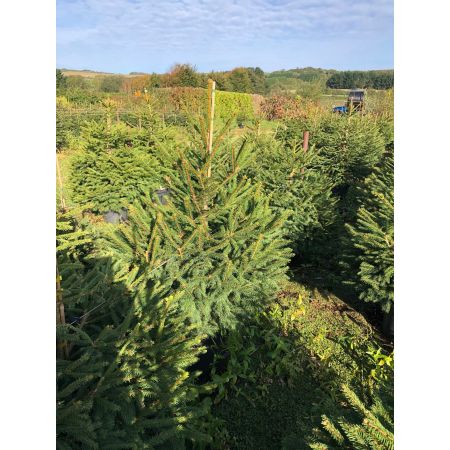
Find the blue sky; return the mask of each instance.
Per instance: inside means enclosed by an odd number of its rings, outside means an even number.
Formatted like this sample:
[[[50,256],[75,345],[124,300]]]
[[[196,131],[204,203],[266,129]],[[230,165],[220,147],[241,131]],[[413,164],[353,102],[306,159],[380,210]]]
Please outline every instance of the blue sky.
[[[57,68],[86,69],[122,73],[134,71],[147,72],[165,72],[175,63],[192,63],[201,71],[226,70],[239,66],[258,66],[267,71],[309,66],[345,70],[393,68],[393,0],[140,0],[57,0]]]

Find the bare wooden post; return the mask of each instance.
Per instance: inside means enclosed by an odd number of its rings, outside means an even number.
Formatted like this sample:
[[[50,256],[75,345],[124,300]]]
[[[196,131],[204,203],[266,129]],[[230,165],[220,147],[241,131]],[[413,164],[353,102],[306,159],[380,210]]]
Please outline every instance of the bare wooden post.
[[[62,293],[61,282],[60,284],[61,278],[59,272],[58,267],[56,267],[56,321],[58,325],[65,325],[65,316],[63,298]],[[68,358],[68,351],[67,342],[63,341],[63,342],[58,343],[57,348],[58,356],[61,358]]]
[[[56,155],[56,159],[57,171],[58,181],[60,188],[60,198],[61,206],[64,210],[66,209],[65,198],[64,200],[63,189],[63,185],[60,168],[59,164],[59,160],[58,155]]]
[[[207,152],[209,156],[212,154],[213,132],[214,121],[215,105],[215,88],[216,82],[210,79],[208,81],[208,118],[209,120],[208,133]],[[211,165],[212,161],[210,159],[207,173],[207,177],[211,177]]]
[[[309,143],[309,131],[304,131],[303,134],[303,151],[306,152],[307,152]],[[302,167],[301,172],[302,176],[304,173],[304,167]]]
[[[308,150],[309,138],[309,131],[304,131],[303,134],[303,150],[306,152]]]

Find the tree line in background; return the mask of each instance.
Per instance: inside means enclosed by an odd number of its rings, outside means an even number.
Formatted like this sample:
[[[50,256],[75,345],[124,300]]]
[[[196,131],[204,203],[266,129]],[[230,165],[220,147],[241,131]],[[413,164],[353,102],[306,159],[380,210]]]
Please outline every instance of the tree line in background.
[[[190,87],[199,87],[206,88],[208,78],[214,79],[219,90],[225,91],[258,94],[265,95],[269,94],[294,93],[303,97],[316,97],[328,89],[342,89],[363,88],[388,89],[393,87],[394,79],[393,70],[385,71],[341,71],[318,69],[309,67],[300,69],[285,70],[266,73],[259,67],[239,67],[229,71],[223,71],[204,73],[198,72],[195,67],[189,64],[176,64],[169,72],[162,74],[149,74],[109,75],[93,77],[75,76],[65,76],[61,70],[57,69],[57,90],[76,89],[112,93],[122,92],[129,93],[155,88]]]
[[[394,70],[387,70],[385,71],[348,71],[336,72],[326,82],[328,88],[337,89],[369,88],[378,89],[389,89],[394,87]]]
[[[101,77],[91,78],[79,76],[64,76],[62,70],[57,70],[57,89],[78,89],[98,91],[109,93],[120,92],[132,93],[140,90],[156,88],[187,87],[199,87],[206,88],[209,77],[214,79],[219,90],[235,92],[265,94],[267,90],[264,72],[259,68],[249,68],[239,67],[230,71],[203,73],[197,72],[194,66],[187,64],[176,64],[168,73],[160,74],[155,73],[130,76],[118,75],[108,75]]]

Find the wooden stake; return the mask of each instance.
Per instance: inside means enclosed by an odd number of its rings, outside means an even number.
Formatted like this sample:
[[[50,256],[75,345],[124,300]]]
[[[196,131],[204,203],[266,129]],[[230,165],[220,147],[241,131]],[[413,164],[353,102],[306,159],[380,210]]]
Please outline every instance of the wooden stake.
[[[62,325],[66,324],[65,319],[64,305],[63,301],[62,290],[60,282],[61,278],[59,272],[58,267],[56,267],[56,321],[58,325]],[[68,351],[67,342],[63,341],[57,344],[57,353],[60,358],[68,358]]]
[[[63,185],[60,168],[59,164],[59,160],[58,155],[56,155],[56,159],[57,171],[58,181],[60,188],[60,198],[61,206],[64,210],[66,209],[65,198],[64,200],[63,189]]]
[[[303,134],[303,150],[306,152],[308,150],[309,138],[309,131],[304,131]]]
[[[303,151],[307,153],[309,141],[309,131],[304,131],[303,134]],[[301,172],[302,176],[304,173],[304,167],[302,167]]]
[[[210,79],[208,81],[208,117],[209,121],[208,134],[207,151],[208,155],[212,155],[213,131],[214,122],[215,106],[215,88],[216,82]],[[207,173],[207,177],[211,177],[211,165],[212,161],[209,161],[209,165]]]

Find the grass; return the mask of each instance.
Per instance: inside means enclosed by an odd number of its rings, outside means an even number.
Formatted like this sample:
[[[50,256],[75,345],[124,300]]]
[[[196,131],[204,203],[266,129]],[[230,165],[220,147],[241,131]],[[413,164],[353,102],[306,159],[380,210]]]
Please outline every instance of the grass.
[[[347,99],[347,95],[345,94],[324,94],[320,97],[319,101],[320,105],[326,108],[327,108],[331,109],[334,105],[335,106],[345,105]]]
[[[284,376],[268,377],[264,375],[264,368],[257,359],[257,352],[253,353],[251,364],[255,365],[254,369],[259,375],[256,382],[247,382],[239,381],[237,389],[231,390],[227,397],[214,407],[213,414],[222,421],[221,432],[216,447],[223,449],[249,450],[310,449],[308,443],[320,425],[322,414],[333,414],[340,403],[335,400],[342,383],[358,384],[359,379],[365,375],[358,362],[350,353],[344,342],[351,341],[356,347],[364,349],[366,345],[376,345],[377,337],[365,318],[333,294],[315,289],[310,289],[296,282],[289,282],[283,287],[276,302],[284,312],[284,319],[281,318],[276,333],[288,339],[293,347],[288,356],[297,367],[295,375],[289,379]],[[298,314],[295,321],[287,320],[287,328],[282,325],[299,307],[299,295],[302,300],[301,305],[301,314]],[[265,395],[255,395],[255,385],[261,385],[263,378],[266,389]]]

